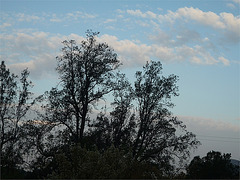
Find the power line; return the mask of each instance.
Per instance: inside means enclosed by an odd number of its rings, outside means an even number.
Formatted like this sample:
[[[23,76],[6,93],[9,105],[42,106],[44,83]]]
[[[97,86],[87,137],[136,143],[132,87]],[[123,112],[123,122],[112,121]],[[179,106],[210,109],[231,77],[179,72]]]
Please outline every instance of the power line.
[[[240,140],[240,138],[233,137],[229,137],[217,136],[203,135],[195,135],[198,136],[207,137],[218,138],[231,139],[235,139]]]
[[[240,141],[234,141],[222,140],[218,140],[214,139],[216,140],[212,139],[205,139],[199,138],[199,140],[213,141],[222,142],[228,142],[239,143],[240,145]]]

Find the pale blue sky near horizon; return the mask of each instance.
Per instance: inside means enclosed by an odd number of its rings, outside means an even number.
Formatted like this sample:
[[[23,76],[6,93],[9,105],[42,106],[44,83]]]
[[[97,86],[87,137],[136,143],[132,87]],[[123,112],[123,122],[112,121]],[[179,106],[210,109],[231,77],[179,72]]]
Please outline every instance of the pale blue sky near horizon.
[[[108,43],[115,50],[123,64],[121,68],[126,74],[130,81],[134,82],[134,72],[140,69],[148,60],[159,60],[163,63],[163,75],[175,74],[179,76],[179,90],[180,96],[172,98],[176,106],[172,110],[173,114],[179,116],[192,130],[207,135],[216,136],[224,136],[223,130],[227,137],[239,137],[240,125],[240,19],[240,0],[234,0],[164,0],[160,1],[154,0],[147,1],[143,0],[124,1],[102,0],[72,0],[68,1],[58,0],[38,0],[32,1],[0,0],[0,61],[4,60],[9,68],[18,74],[23,68],[28,67],[31,73],[31,78],[35,85],[34,91],[39,95],[57,84],[57,76],[55,71],[56,63],[55,57],[60,54],[61,42],[65,39],[75,39],[79,43],[85,36],[87,29],[100,32],[99,41]],[[219,149],[217,144],[215,147],[223,152],[230,151],[236,159],[240,159],[239,139],[233,143],[229,142]],[[203,142],[201,155],[212,149],[204,148]],[[215,135],[204,130],[213,127]]]

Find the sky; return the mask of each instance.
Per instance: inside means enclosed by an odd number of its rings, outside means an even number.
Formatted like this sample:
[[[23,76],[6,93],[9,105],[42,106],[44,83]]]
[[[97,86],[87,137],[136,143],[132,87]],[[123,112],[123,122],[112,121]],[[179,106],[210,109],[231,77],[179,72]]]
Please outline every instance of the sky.
[[[83,40],[88,29],[99,32],[98,41],[105,42],[111,46],[118,55],[119,60],[123,63],[121,69],[132,83],[134,80],[134,75],[137,70],[141,70],[143,65],[149,60],[160,61],[163,65],[163,75],[175,74],[180,77],[178,83],[180,96],[172,98],[175,105],[171,112],[187,125],[188,130],[196,134],[202,145],[192,155],[205,156],[207,152],[213,150],[232,154],[232,158],[240,160],[240,54],[240,0],[137,0],[87,0],[40,0],[25,1],[21,0],[0,0],[0,60],[5,62],[12,72],[19,74],[26,66],[30,71],[30,76],[35,86],[33,90],[35,94],[41,94],[55,86],[59,80],[56,71],[56,56],[61,53],[62,41],[74,39],[79,43]]]

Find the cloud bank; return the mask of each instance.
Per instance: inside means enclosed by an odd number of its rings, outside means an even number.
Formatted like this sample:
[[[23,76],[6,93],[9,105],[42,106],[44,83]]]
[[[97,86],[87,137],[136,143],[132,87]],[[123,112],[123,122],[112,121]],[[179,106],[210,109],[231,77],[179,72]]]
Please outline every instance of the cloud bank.
[[[166,22],[173,23],[177,20],[181,20],[186,22],[191,21],[213,28],[222,30],[221,29],[225,30],[224,32],[229,35],[230,34],[236,38],[239,43],[240,39],[240,18],[237,16],[236,18],[233,14],[224,12],[219,14],[219,15],[213,12],[209,11],[210,12],[205,12],[197,8],[189,7],[183,7],[185,8],[180,8],[174,12],[169,10],[167,14],[157,14],[151,11],[143,12],[139,9],[135,10],[127,10],[126,13],[130,14],[130,15],[143,18],[147,18],[154,19],[161,23],[162,22]]]
[[[55,57],[61,53],[60,51],[62,47],[61,41],[68,39],[74,39],[79,43],[85,38],[76,34],[71,34],[68,36],[64,36],[60,35],[54,36],[44,32],[35,32],[31,33],[18,33],[11,35],[1,35],[0,38],[4,45],[1,49],[1,60],[5,60],[17,73],[24,68],[28,67],[33,74],[34,78],[40,78],[43,74],[52,73],[56,66],[56,61]],[[116,36],[106,34],[98,37],[98,42],[106,42],[112,47],[119,56],[120,61],[122,61],[124,67],[141,66],[151,59],[160,60],[167,63],[172,62],[182,62],[187,61],[194,64],[210,65],[217,64],[229,65],[230,61],[223,56],[214,57],[203,47],[198,45],[191,47],[184,44],[179,46],[171,47],[167,45],[151,44],[150,45],[143,43],[127,39],[123,40],[118,39]],[[156,37],[152,37],[153,40]]]
[[[219,14],[210,11],[205,12],[197,8],[189,7],[183,7],[173,11],[168,11],[164,14],[150,11],[143,12],[138,9],[116,10],[116,17],[104,19],[101,23],[105,26],[107,24],[106,28],[117,29],[110,25],[115,22],[115,25],[122,23],[131,29],[134,21],[137,27],[151,28],[148,34],[144,34],[146,41],[142,42],[137,38],[122,38],[106,33],[98,37],[99,42],[105,42],[112,46],[123,63],[123,67],[142,66],[146,61],[153,60],[159,60],[166,63],[190,63],[196,65],[219,65],[228,66],[239,61],[237,59],[233,60],[227,57],[222,50],[227,49],[226,42],[236,43],[240,43],[240,18],[230,13],[223,12]],[[80,11],[67,12],[69,13],[58,14],[50,13],[29,15],[25,13],[12,14],[12,16],[7,13],[3,14],[3,19],[8,21],[1,24],[0,27],[4,32],[0,35],[1,47],[1,54],[0,59],[5,61],[17,72],[26,67],[30,69],[34,78],[41,78],[46,74],[53,74],[56,64],[56,56],[61,53],[62,41],[68,39],[73,39],[80,43],[85,37],[73,33],[68,35],[58,34],[52,34],[48,32],[38,31],[34,29],[13,29],[17,21],[22,22],[35,23],[45,21],[56,23],[71,21],[77,22],[80,19],[95,19],[98,15],[94,14],[90,14]],[[202,28],[210,28],[213,35],[203,34],[198,31],[198,24]],[[191,23],[192,29],[188,28],[188,23]],[[14,30],[9,32],[9,27]],[[218,33],[216,37],[214,33]]]

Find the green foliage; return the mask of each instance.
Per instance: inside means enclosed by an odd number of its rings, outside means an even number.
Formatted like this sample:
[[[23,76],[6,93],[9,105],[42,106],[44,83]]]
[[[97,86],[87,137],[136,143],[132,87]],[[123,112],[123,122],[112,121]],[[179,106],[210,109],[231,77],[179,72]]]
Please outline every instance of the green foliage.
[[[201,179],[235,179],[239,178],[239,167],[233,165],[230,160],[231,154],[223,154],[222,156],[220,152],[211,151],[206,154],[208,155],[202,158],[198,156],[194,157],[187,169],[187,176],[188,178]]]

